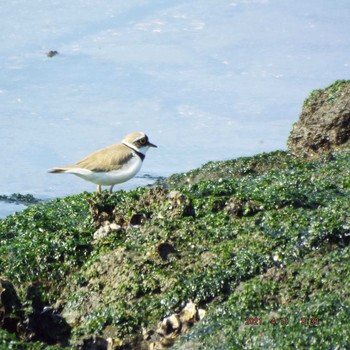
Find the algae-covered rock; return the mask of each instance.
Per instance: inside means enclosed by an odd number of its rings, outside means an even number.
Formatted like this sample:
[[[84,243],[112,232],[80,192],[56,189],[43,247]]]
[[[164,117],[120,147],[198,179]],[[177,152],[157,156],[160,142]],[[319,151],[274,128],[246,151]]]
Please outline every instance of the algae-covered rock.
[[[168,183],[150,188],[141,188],[128,192],[120,191],[112,195],[83,194],[40,204],[0,221],[0,268],[15,287],[24,313],[24,332],[16,333],[23,349],[28,344],[39,350],[47,343],[57,347],[65,345],[72,349],[145,349],[170,346],[181,349],[217,349],[217,343],[223,349],[242,348],[255,349],[261,344],[267,348],[289,348],[297,339],[298,348],[328,349],[331,340],[338,348],[347,348],[350,330],[346,323],[350,302],[347,291],[350,287],[349,270],[350,217],[348,211],[350,192],[349,164],[350,154],[334,153],[327,161],[323,159],[306,162],[281,151],[223,162],[210,163],[189,173],[170,178]],[[57,326],[56,336],[49,339],[27,321],[45,316]],[[15,341],[11,336],[0,332],[0,345]],[[202,320],[198,310],[206,310],[206,315]],[[192,307],[185,308],[189,300],[193,301]],[[183,315],[189,315],[187,322],[182,320]]]
[[[294,126],[288,140],[288,148],[294,155],[305,157],[311,157],[329,151],[345,149],[350,149],[350,81],[340,80],[322,90],[317,90],[313,91],[305,102],[298,122]]]
[[[350,194],[349,153],[332,152],[326,157],[306,160],[281,151],[225,161],[212,162],[184,174],[176,174],[152,187],[99,195],[86,193],[35,205],[0,221],[0,270],[2,275],[0,313],[0,349],[60,349],[65,346],[70,349],[143,350],[166,348],[211,350],[252,349],[262,348],[271,349],[345,349],[350,347],[350,274],[350,226],[349,203]],[[327,91],[314,94],[337,98],[348,82],[339,82]],[[331,138],[327,136],[321,147],[312,149],[333,149],[326,144]],[[305,104],[315,105],[312,99]]]

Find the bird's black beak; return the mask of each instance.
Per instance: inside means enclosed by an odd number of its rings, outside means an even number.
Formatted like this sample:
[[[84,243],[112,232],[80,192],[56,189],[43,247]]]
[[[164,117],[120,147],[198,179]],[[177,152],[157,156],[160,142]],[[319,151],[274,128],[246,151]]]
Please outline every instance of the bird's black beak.
[[[157,146],[149,142],[148,141],[148,146],[152,147],[157,148]]]

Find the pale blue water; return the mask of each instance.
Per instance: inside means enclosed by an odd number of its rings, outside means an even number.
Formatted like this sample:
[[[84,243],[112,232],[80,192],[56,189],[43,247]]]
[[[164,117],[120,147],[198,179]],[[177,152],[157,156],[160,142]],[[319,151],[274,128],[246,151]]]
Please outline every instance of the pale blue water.
[[[95,150],[118,141],[131,131],[144,130],[160,148],[150,150],[138,178],[118,187],[128,189],[150,182],[142,175],[165,176],[197,167],[210,160],[226,159],[286,148],[286,141],[293,124],[298,119],[303,101],[313,89],[326,87],[338,79],[350,79],[350,2],[343,0],[282,1],[278,0],[196,1],[175,0],[170,2],[153,0],[133,1],[9,0],[0,4],[0,161],[2,165],[0,176],[0,195],[21,192],[48,199],[95,189],[95,185],[72,176],[46,174],[47,168],[73,163]],[[0,217],[23,207],[0,203]],[[45,56],[49,50],[57,50],[60,54],[52,58]]]

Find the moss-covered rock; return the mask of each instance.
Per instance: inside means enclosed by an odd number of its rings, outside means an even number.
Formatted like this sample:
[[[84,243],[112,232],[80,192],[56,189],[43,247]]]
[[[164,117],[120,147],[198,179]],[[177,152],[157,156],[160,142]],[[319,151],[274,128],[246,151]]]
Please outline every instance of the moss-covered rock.
[[[321,154],[326,151],[350,149],[350,80],[338,80],[327,88],[320,90],[314,90],[304,103],[301,115],[299,120],[294,126],[288,140],[288,149],[296,155],[310,158]]]
[[[10,345],[15,349],[42,349],[51,344],[52,349],[63,345],[79,349],[145,349],[158,347],[160,321],[165,323],[165,329],[179,315],[187,303],[192,301],[196,308],[206,309],[206,317],[184,333],[173,325],[174,331],[167,329],[165,334],[174,334],[179,339],[174,346],[179,349],[219,349],[246,348],[270,348],[327,349],[331,347],[346,348],[349,344],[349,264],[350,217],[348,210],[350,191],[350,154],[335,153],[311,162],[296,159],[285,152],[281,151],[224,162],[212,162],[186,174],[175,175],[152,188],[141,188],[128,192],[120,191],[112,195],[83,194],[36,205],[0,221],[0,269],[2,276],[13,284],[20,300],[18,315],[21,328],[12,334],[0,330],[0,349]],[[56,337],[48,339],[30,321],[45,313],[56,326]]]

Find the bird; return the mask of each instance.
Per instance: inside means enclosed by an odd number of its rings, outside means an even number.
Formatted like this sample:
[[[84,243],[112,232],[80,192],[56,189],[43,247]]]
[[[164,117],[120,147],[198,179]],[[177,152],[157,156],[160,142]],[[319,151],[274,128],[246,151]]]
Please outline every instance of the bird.
[[[143,132],[132,132],[125,137],[121,142],[96,151],[73,165],[52,168],[47,171],[50,173],[67,173],[72,174],[91,182],[97,184],[97,192],[101,194],[101,186],[110,186],[109,192],[112,193],[114,185],[122,183],[127,181],[134,177],[139,171],[145,158],[146,153],[150,147],[158,148],[157,146],[151,143],[147,135]]]

